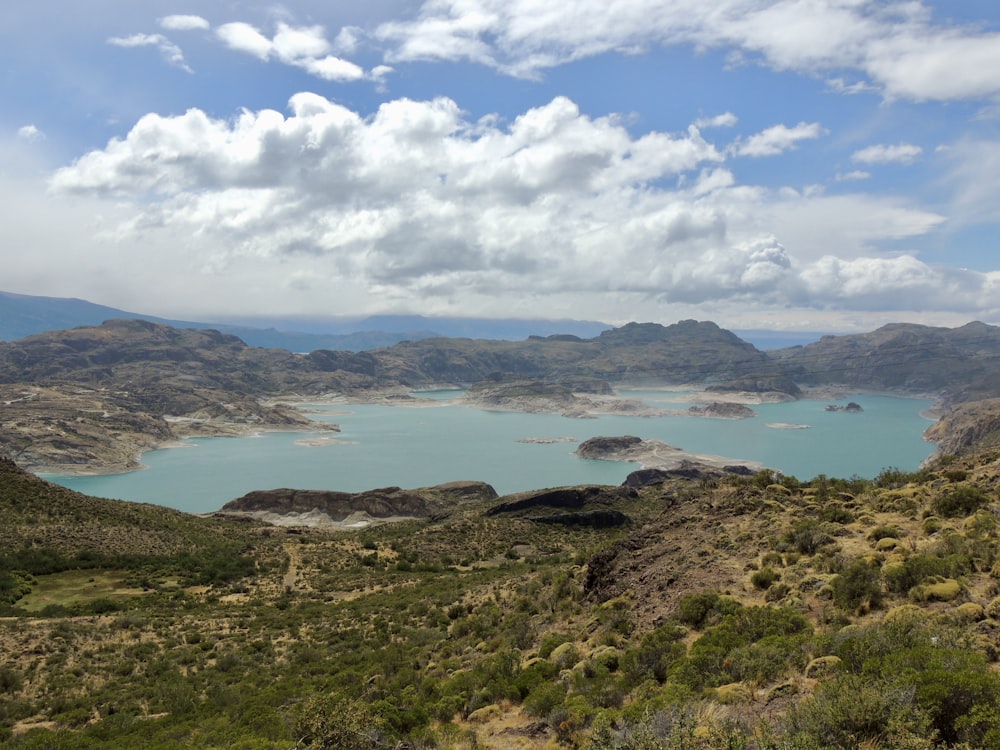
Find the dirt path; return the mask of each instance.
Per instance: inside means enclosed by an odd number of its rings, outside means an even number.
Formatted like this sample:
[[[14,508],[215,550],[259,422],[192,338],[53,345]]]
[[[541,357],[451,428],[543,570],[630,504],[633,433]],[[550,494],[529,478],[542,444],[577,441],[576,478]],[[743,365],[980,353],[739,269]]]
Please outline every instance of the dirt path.
[[[283,590],[288,591],[294,591],[296,587],[296,583],[298,575],[298,569],[301,563],[301,552],[299,545],[291,543],[285,543],[284,548],[289,557],[289,565],[283,579]]]

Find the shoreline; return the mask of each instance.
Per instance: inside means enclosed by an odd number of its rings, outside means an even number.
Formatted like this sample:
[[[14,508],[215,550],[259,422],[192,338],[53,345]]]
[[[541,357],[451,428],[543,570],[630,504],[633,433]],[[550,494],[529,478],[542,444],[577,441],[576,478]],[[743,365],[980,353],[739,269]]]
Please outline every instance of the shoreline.
[[[367,404],[414,408],[431,408],[451,406],[501,412],[561,414],[567,418],[595,418],[601,416],[631,416],[643,418],[676,417],[720,419],[679,409],[665,409],[647,406],[627,396],[629,390],[683,394],[678,400],[685,403],[704,404],[713,402],[741,404],[749,406],[785,401],[747,392],[715,392],[691,385],[668,385],[654,386],[623,384],[615,388],[615,395],[578,394],[584,401],[579,407],[591,406],[597,408],[571,408],[539,397],[529,410],[516,403],[500,405],[479,403],[463,398],[467,390],[445,387],[408,391],[390,389],[384,392],[332,393],[309,397],[295,394],[260,401],[264,406],[287,405],[307,419],[307,424],[271,425],[236,423],[212,424],[203,420],[180,417],[164,417],[170,424],[194,427],[166,441],[150,444],[137,438],[129,465],[92,463],[87,465],[46,463],[31,469],[36,475],[73,477],[121,475],[148,469],[141,459],[149,451],[195,447],[188,442],[195,438],[250,438],[272,432],[301,433],[303,447],[326,447],[349,442],[330,438],[328,434],[340,432],[339,424],[313,419],[310,414],[337,414],[324,408],[309,409],[310,404],[321,407]],[[921,417],[936,422],[940,417],[940,394],[882,391],[862,391],[841,386],[805,387],[798,401],[829,402],[862,395],[932,400],[935,404],[918,412]],[[756,462],[710,455],[687,454],[688,460],[708,462],[722,460],[728,463],[760,464]],[[423,398],[421,392],[455,391],[456,397],[447,399]],[[805,426],[779,424],[773,429],[801,429]],[[659,468],[654,463],[648,468]]]

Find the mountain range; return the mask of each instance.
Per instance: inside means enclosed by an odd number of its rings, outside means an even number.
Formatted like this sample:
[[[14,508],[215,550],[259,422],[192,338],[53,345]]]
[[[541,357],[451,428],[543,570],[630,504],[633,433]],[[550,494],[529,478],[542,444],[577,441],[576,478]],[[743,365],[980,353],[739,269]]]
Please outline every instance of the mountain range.
[[[3,411],[0,452],[34,471],[125,470],[136,467],[140,452],[175,439],[196,435],[242,434],[255,429],[301,429],[311,422],[291,402],[335,394],[358,398],[407,398],[412,390],[445,386],[503,386],[505,399],[515,394],[514,408],[546,409],[558,390],[560,410],[577,411],[574,392],[605,393],[620,385],[686,385],[721,394],[748,393],[759,399],[795,399],[809,386],[933,395],[956,414],[945,413],[937,438],[956,453],[994,435],[1000,409],[1000,328],[975,322],[954,330],[898,323],[858,336],[825,337],[812,344],[765,352],[711,322],[683,321],[667,326],[651,323],[631,323],[588,339],[569,334],[533,336],[523,341],[434,337],[364,352],[319,349],[300,355],[285,349],[251,347],[238,337],[211,329],[188,329],[132,319],[39,334],[0,344],[0,405]]]
[[[251,346],[283,348],[296,352],[307,352],[319,349],[362,351],[390,346],[401,341],[435,337],[523,340],[533,335],[541,336],[569,334],[589,339],[614,326],[603,322],[566,319],[502,319],[386,314],[363,317],[338,316],[316,317],[272,317],[250,316],[220,319],[213,322],[199,322],[165,318],[123,310],[78,299],[25,295],[0,291],[0,341],[12,341],[34,334],[83,326],[93,326],[112,319],[138,319],[183,328],[210,328],[237,336]],[[765,350],[808,343],[819,339],[822,333],[812,332],[747,329],[735,331],[744,339]]]

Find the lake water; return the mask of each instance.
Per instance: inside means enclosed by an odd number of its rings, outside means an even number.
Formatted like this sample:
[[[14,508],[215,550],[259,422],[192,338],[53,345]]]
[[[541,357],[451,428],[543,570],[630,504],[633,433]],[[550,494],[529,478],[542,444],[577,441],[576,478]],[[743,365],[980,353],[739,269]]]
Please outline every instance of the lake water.
[[[850,396],[864,407],[864,413],[824,412],[824,402],[808,401],[753,406],[756,418],[737,420],[667,417],[602,416],[596,419],[573,419],[560,416],[489,411],[449,404],[453,391],[419,395],[436,399],[437,405],[420,408],[356,404],[319,407],[313,419],[339,423],[342,432],[318,434],[271,432],[258,437],[192,439],[183,446],[145,453],[146,470],[106,476],[45,476],[50,480],[92,495],[154,503],[192,512],[210,512],[251,490],[284,487],[357,491],[393,485],[412,488],[457,480],[486,480],[501,494],[531,489],[584,483],[619,484],[635,464],[577,459],[573,452],[578,442],[596,436],[632,435],[662,441],[690,452],[758,462],[804,480],[819,475],[872,477],[887,466],[913,471],[935,448],[920,437],[931,422],[919,415],[932,401],[869,395]],[[621,395],[640,399],[655,407],[687,409],[674,393],[658,391],[625,391]],[[527,438],[572,438],[577,442],[525,443]],[[808,425],[810,429],[778,429],[766,426],[775,423]],[[318,438],[321,446],[302,444]]]

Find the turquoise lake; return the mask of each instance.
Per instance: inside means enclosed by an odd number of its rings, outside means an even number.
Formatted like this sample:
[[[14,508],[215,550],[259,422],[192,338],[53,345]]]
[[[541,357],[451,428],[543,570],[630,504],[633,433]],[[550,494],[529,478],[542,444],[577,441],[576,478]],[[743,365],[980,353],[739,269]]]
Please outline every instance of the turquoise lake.
[[[573,453],[577,443],[590,437],[628,435],[659,440],[691,452],[757,462],[804,480],[819,475],[872,477],[888,466],[914,471],[935,447],[921,438],[931,421],[920,415],[933,404],[927,400],[858,394],[849,397],[863,406],[864,413],[826,412],[822,401],[802,401],[752,406],[758,416],[740,421],[681,417],[602,416],[595,419],[573,419],[560,416],[489,411],[449,404],[450,391],[424,395],[436,399],[439,405],[415,407],[356,404],[317,407],[313,419],[340,424],[341,433],[304,433],[272,432],[253,437],[192,439],[182,447],[150,451],[143,456],[144,470],[105,476],[45,476],[50,480],[92,495],[154,503],[191,512],[209,512],[251,490],[284,487],[356,491],[394,485],[411,488],[458,480],[480,480],[492,484],[499,493],[583,483],[619,484],[636,464],[578,459]],[[676,403],[677,395],[659,391],[622,391],[623,396],[640,399],[655,407],[686,409],[689,403]],[[578,442],[526,443],[521,440],[571,438]],[[316,447],[301,443],[324,436],[335,441]],[[808,425],[810,429],[775,429],[768,424]]]

